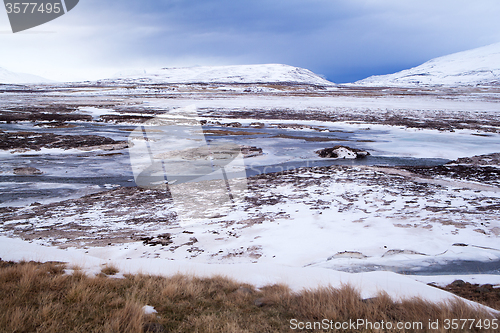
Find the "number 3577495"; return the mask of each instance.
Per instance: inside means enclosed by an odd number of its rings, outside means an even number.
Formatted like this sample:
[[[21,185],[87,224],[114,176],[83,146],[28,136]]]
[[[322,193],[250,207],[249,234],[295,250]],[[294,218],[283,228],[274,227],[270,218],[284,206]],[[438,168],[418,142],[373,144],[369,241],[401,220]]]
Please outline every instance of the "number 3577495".
[[[5,5],[8,14],[14,13],[15,14],[26,14],[45,13],[49,14],[53,13],[56,14],[60,13],[62,9],[60,3],[6,3]]]

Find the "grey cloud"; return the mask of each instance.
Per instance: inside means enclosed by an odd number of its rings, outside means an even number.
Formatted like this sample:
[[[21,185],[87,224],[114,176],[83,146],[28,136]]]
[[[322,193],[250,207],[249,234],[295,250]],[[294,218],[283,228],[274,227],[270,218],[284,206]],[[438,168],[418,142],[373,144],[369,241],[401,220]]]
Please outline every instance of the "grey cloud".
[[[141,64],[164,66],[257,63],[283,63],[307,68],[326,76],[335,82],[346,82],[377,74],[389,73],[419,64],[434,57],[500,41],[500,27],[497,23],[500,12],[500,2],[495,0],[464,1],[460,0],[280,0],[141,0],[86,0],[79,3],[63,23],[68,32],[61,41],[67,49],[80,50],[89,66],[96,64],[129,67]]]

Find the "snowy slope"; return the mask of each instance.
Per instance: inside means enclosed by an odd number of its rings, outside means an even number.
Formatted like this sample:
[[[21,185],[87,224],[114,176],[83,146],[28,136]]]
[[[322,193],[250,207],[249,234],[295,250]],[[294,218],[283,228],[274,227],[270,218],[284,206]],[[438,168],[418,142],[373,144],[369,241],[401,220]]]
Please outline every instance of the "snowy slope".
[[[134,72],[126,72],[120,73],[110,80],[119,81],[131,81],[149,83],[295,83],[319,85],[333,85],[333,83],[306,69],[280,64],[266,64],[262,65],[213,66],[206,66],[179,68],[165,68],[151,72],[142,71]]]
[[[0,84],[18,84],[41,83],[48,83],[53,81],[45,78],[34,75],[22,73],[17,73],[9,71],[0,67]]]
[[[208,278],[219,275],[234,279],[240,282],[252,284],[259,288],[278,283],[285,283],[295,291],[328,286],[340,288],[347,283],[360,292],[361,297],[365,298],[377,297],[380,292],[385,292],[396,301],[416,297],[432,302],[444,302],[460,299],[474,308],[484,309],[494,315],[500,313],[493,309],[468,300],[462,299],[450,293],[417,281],[416,278],[426,278],[435,281],[435,277],[421,277],[400,275],[392,272],[377,272],[355,273],[340,272],[327,269],[311,267],[294,267],[272,264],[257,265],[253,264],[220,264],[216,265],[185,262],[178,262],[166,259],[117,259],[113,249],[99,248],[93,255],[74,248],[63,250],[58,248],[43,246],[32,242],[0,236],[0,254],[3,260],[22,261],[57,261],[67,263],[69,268],[77,266],[90,275],[98,274],[104,265],[110,262],[119,269],[120,273],[115,277],[121,277],[125,274],[147,274],[165,276],[171,276],[179,273],[202,278]],[[499,280],[493,275],[488,275],[488,283]],[[466,275],[457,277],[467,280]],[[103,255],[112,257],[104,259]]]
[[[360,81],[355,84],[374,86],[401,86],[424,85],[447,85],[451,86],[464,85],[475,85],[480,84],[487,85],[500,83],[500,43],[490,45],[445,56],[436,58],[416,67],[389,75],[372,76]]]

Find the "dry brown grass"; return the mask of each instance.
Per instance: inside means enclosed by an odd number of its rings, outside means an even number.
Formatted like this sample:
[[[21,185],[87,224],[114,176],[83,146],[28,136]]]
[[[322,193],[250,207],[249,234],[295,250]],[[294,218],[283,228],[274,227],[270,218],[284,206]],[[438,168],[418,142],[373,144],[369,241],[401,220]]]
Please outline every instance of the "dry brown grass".
[[[119,272],[118,268],[111,264],[107,264],[101,269],[101,273],[108,276],[110,275],[114,275],[118,273]]]
[[[359,319],[364,319],[374,322],[422,321],[426,326],[429,320],[439,320],[441,324],[445,318],[470,318],[479,319],[492,318],[488,313],[472,309],[459,302],[448,304],[430,304],[418,299],[401,302],[395,302],[385,295],[369,300],[362,300],[357,292],[348,286],[339,289],[325,288],[294,293],[288,287],[281,285],[268,286],[257,291],[253,286],[239,283],[219,276],[205,279],[177,275],[169,278],[140,275],[128,275],[121,279],[111,279],[102,274],[96,277],[89,277],[77,270],[71,275],[64,274],[64,266],[57,263],[27,263],[11,264],[0,261],[0,332],[142,332],[145,323],[159,323],[169,332],[290,332],[290,319],[306,322],[320,321],[324,319],[341,322]],[[155,315],[144,315],[142,308],[145,304],[153,306],[159,312]],[[442,328],[431,332],[445,332]],[[348,329],[341,332],[357,331]],[[329,330],[317,330],[324,333]]]

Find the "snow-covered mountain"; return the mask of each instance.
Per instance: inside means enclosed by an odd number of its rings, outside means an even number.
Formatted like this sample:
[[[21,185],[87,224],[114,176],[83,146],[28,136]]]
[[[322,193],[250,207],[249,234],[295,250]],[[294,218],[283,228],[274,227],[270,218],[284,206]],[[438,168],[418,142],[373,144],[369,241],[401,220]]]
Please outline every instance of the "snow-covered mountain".
[[[17,73],[9,71],[0,67],[0,84],[23,84],[46,83],[54,82],[54,81],[38,76],[30,74],[21,73]]]
[[[500,84],[500,42],[486,46],[436,58],[426,62],[419,66],[388,75],[372,76],[354,83],[356,84],[374,86],[402,86],[425,85],[447,85],[451,86],[474,85],[483,85]]]
[[[146,83],[223,83],[227,84],[236,83],[291,83],[321,85],[333,85],[333,83],[306,69],[280,64],[264,64],[262,65],[211,66],[206,66],[179,68],[165,68],[151,72],[142,71],[117,73],[111,80],[116,81],[130,81]]]

